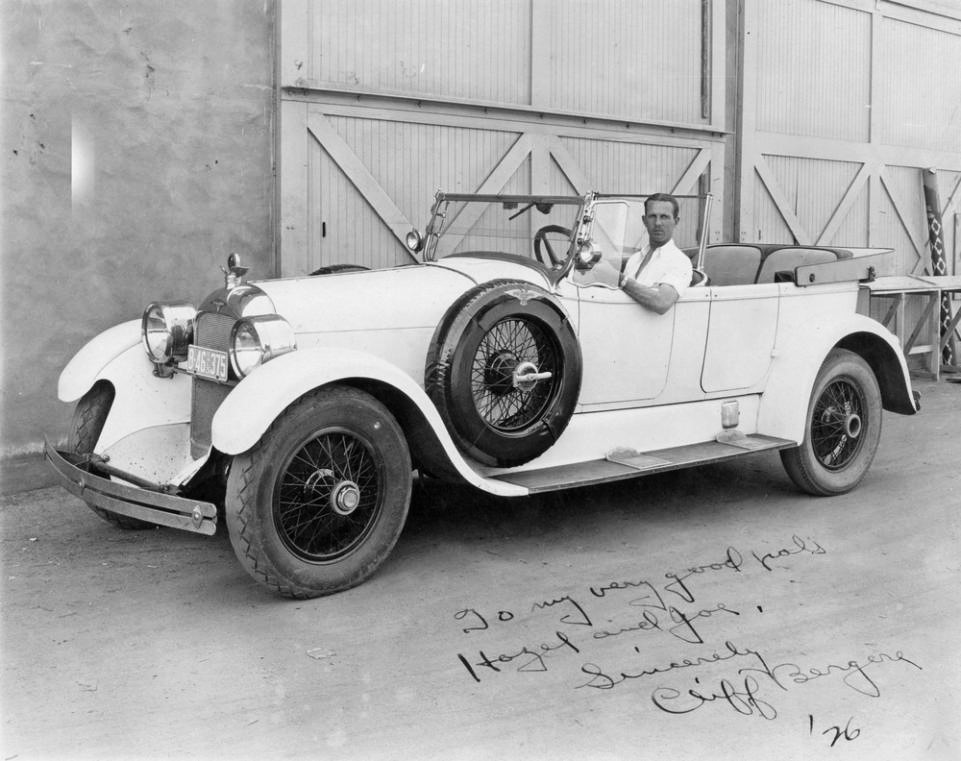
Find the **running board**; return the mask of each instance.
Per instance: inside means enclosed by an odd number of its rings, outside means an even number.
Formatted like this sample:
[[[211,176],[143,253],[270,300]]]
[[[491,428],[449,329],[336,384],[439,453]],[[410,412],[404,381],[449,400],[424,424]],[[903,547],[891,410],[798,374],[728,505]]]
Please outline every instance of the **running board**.
[[[797,446],[794,441],[756,434],[731,437],[732,444],[713,441],[641,453],[625,450],[613,450],[607,458],[534,470],[501,474],[492,478],[526,488],[533,494],[570,488],[595,485],[725,460],[760,451],[776,450]]]

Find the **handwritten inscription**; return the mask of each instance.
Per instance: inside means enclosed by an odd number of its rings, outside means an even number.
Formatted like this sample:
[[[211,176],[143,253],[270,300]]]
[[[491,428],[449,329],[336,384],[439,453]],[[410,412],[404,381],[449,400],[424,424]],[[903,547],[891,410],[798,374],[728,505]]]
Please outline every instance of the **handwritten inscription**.
[[[602,581],[567,594],[538,598],[500,609],[482,610],[479,606],[465,607],[452,614],[467,645],[455,656],[473,683],[505,678],[506,672],[541,673],[560,669],[571,690],[608,691],[632,685],[644,690],[654,710],[678,717],[706,709],[723,708],[742,716],[771,721],[778,717],[777,697],[817,680],[834,680],[863,697],[881,696],[880,669],[898,666],[921,670],[920,664],[893,648],[808,665],[795,658],[771,660],[761,647],[725,636],[726,630],[752,616],[765,616],[763,606],[754,600],[735,602],[704,598],[701,583],[710,580],[713,589],[723,582],[739,582],[741,598],[752,593],[751,576],[755,581],[828,553],[816,539],[796,535],[773,551],[742,551],[730,546],[708,561],[665,572],[661,575]],[[830,740],[830,746],[856,739],[861,731],[849,722],[844,727],[832,726],[819,733]],[[482,638],[511,642],[510,646],[483,644]],[[677,647],[679,655],[663,658],[664,650]],[[813,714],[811,718],[811,735],[815,730]]]

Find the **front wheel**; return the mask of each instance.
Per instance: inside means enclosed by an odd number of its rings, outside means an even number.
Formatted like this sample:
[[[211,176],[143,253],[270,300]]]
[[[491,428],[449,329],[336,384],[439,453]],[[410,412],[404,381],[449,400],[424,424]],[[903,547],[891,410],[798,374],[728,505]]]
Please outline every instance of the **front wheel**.
[[[851,490],[863,479],[875,455],[880,437],[882,408],[880,393],[874,373],[861,357],[847,350],[835,349],[828,355],[816,379],[809,404],[804,440],[799,447],[781,451],[782,462],[790,478],[799,488],[813,495],[826,496],[842,494]]]
[[[396,543],[407,517],[411,490],[411,462],[404,434],[387,408],[366,393],[348,387],[331,387],[308,394],[286,410],[251,450],[234,458],[227,481],[226,520],[233,549],[246,570],[259,582],[285,597],[306,598],[330,594],[360,584],[380,566]]]

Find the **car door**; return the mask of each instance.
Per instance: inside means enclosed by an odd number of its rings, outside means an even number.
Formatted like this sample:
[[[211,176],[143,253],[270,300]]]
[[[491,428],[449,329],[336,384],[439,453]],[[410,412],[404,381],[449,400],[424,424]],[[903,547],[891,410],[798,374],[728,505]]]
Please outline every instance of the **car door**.
[[[596,284],[578,285],[579,311],[578,333],[583,357],[583,369],[580,404],[586,406],[616,403],[638,403],[658,397],[666,386],[670,366],[675,325],[679,310],[673,309],[662,316],[643,308],[623,292]]]
[[[701,387],[705,393],[731,392],[749,389],[763,381],[771,364],[777,331],[779,307],[779,285],[775,283],[719,286],[711,288],[710,314],[701,380]]]
[[[647,234],[643,224],[644,205],[642,199],[606,199],[593,207],[589,238],[594,263],[571,272],[569,281],[576,290],[579,303],[578,333],[583,357],[583,371],[580,401],[582,408],[616,405],[644,404],[662,398],[674,401],[697,397],[702,393],[698,384],[707,323],[709,295],[704,288],[692,289],[663,316],[644,308],[616,286],[616,274],[630,255],[647,244]],[[678,361],[674,362],[674,351],[679,351]]]

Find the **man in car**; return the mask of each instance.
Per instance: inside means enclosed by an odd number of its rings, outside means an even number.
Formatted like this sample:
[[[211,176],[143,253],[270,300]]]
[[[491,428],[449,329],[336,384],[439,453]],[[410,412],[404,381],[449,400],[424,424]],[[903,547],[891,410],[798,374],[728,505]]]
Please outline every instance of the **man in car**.
[[[690,285],[693,271],[690,259],[676,245],[672,240],[675,227],[679,219],[679,207],[676,198],[667,193],[656,193],[646,198],[643,222],[648,232],[649,243],[630,257],[618,277],[618,287],[641,305],[659,314],[667,312]]]

